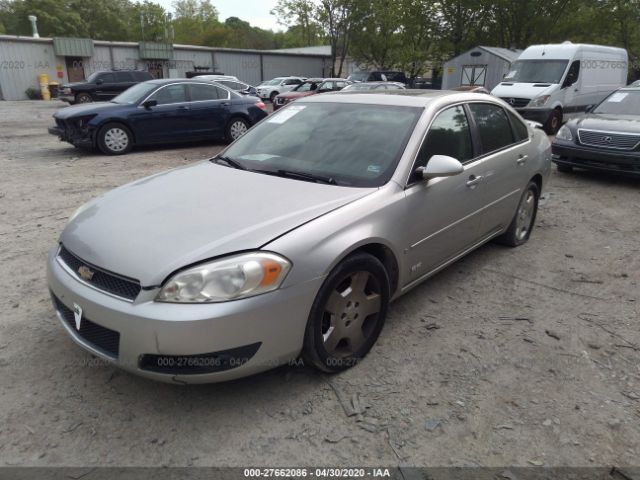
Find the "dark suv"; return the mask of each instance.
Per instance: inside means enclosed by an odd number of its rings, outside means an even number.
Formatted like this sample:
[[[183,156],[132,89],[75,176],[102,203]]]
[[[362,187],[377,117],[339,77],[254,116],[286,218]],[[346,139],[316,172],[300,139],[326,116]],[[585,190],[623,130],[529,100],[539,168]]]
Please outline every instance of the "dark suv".
[[[66,84],[62,85],[62,94],[61,99],[72,104],[99,101],[106,101],[110,100],[135,84],[153,79],[152,75],[146,71],[99,71],[91,74],[86,81]]]
[[[405,73],[401,71],[359,71],[353,73],[346,78],[353,82],[378,82],[382,81],[387,82],[394,82],[401,83],[405,85],[409,83]]]

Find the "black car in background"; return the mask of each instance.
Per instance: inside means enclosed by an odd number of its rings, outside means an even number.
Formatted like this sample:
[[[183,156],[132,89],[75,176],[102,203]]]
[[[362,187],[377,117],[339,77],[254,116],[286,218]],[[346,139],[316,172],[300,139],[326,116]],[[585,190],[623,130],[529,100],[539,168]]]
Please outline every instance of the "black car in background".
[[[61,99],[72,104],[81,103],[86,103],[96,101],[106,101],[112,99],[130,87],[139,83],[153,79],[152,75],[146,71],[98,71],[90,75],[86,81],[66,84],[62,85],[62,94]]]
[[[559,171],[569,172],[576,168],[640,175],[640,86],[621,88],[611,94],[582,117],[568,121],[558,132],[552,144],[552,161],[556,164]]]
[[[48,129],[49,133],[79,148],[96,148],[108,155],[117,155],[127,153],[135,146],[205,140],[224,140],[230,142],[240,137],[253,125],[267,116],[265,104],[258,98],[239,94],[217,83],[195,79],[174,79],[152,80],[135,85],[109,102],[68,106],[58,111],[53,115],[56,125]]]
[[[353,73],[346,78],[353,82],[396,82],[405,85],[409,83],[405,73],[401,71],[359,71]]]

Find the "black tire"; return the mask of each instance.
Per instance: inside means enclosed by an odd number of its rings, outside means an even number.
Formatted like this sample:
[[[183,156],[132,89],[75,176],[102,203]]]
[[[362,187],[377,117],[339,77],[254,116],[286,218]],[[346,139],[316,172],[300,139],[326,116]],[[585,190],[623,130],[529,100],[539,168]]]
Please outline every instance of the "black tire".
[[[333,373],[345,370],[357,364],[370,350],[375,343],[384,325],[390,296],[390,284],[388,274],[382,263],[375,257],[366,253],[357,253],[346,258],[326,278],[312,305],[304,337],[303,358],[305,362],[324,372]],[[335,309],[335,313],[330,313],[327,309]]]
[[[233,117],[226,126],[225,131],[225,140],[228,144],[236,140],[246,133],[251,126],[249,122],[245,119],[240,117]]]
[[[133,136],[130,130],[124,125],[120,123],[112,122],[104,125],[98,132],[96,139],[97,146],[101,152],[107,155],[120,155],[128,153],[133,148]]]
[[[514,216],[509,227],[506,232],[496,239],[498,242],[508,246],[515,247],[522,245],[528,241],[534,226],[537,213],[540,190],[536,182],[530,181],[522,195]],[[529,201],[533,202],[528,209]]]
[[[555,135],[558,131],[562,125],[563,116],[561,108],[554,109],[549,118],[545,123],[543,127],[545,132],[550,135]]]
[[[272,92],[269,98],[271,103],[273,104],[275,101],[275,97],[280,93],[278,92]]]
[[[75,95],[75,104],[88,103],[93,102],[93,99],[91,95],[87,93],[79,93]]]
[[[557,169],[559,172],[568,173],[572,173],[573,171],[573,167],[570,165],[556,164]]]

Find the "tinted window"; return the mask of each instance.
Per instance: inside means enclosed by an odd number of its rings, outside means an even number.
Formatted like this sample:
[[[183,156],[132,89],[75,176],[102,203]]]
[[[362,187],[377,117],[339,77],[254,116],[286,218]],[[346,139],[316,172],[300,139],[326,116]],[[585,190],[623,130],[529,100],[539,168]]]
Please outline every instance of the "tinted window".
[[[199,101],[216,100],[220,98],[220,89],[214,85],[196,84],[189,84],[190,93],[190,97],[191,101]],[[227,98],[224,94],[222,98]]]
[[[297,79],[289,79],[284,82],[284,85],[298,85],[302,83],[302,81]]]
[[[135,82],[136,81],[144,81],[152,79],[152,77],[150,73],[142,71],[138,71],[134,72],[130,72],[133,74]]]
[[[446,155],[457,159],[461,162],[465,162],[473,158],[473,152],[471,136],[469,125],[464,109],[460,106],[456,106],[448,109],[440,113],[434,120],[431,126],[417,158],[415,167],[425,166],[433,155]]]
[[[156,100],[159,105],[186,102],[185,84],[176,84],[163,87],[150,97],[151,100]]]
[[[529,134],[528,130],[526,126],[518,116],[508,111],[508,114],[513,128],[513,132],[514,138],[516,142],[522,141],[528,139]]]
[[[482,144],[484,153],[488,153],[505,147],[513,143],[513,137],[511,127],[507,116],[505,112],[501,107],[491,104],[475,103],[470,103],[469,107],[474,117]]]
[[[133,78],[132,74],[129,72],[118,72],[114,75],[116,76],[116,81],[121,83],[130,82],[134,81]]]
[[[98,79],[102,80],[105,83],[113,83],[114,81],[114,74],[112,73],[104,73],[99,75]]]
[[[565,79],[564,86],[570,86],[576,83],[579,77],[580,67],[580,61],[576,61],[572,62]]]

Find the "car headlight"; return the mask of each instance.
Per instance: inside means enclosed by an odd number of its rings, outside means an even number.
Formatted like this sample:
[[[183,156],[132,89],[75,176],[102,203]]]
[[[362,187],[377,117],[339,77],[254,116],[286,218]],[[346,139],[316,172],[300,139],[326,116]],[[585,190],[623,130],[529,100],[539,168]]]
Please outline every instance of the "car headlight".
[[[291,267],[291,263],[286,259],[276,254],[263,252],[253,252],[224,258],[201,264],[173,275],[157,295],[156,301],[174,303],[207,303],[222,302],[254,296],[275,290],[279,288]]]
[[[545,105],[550,98],[550,95],[544,95],[537,97],[532,100],[531,101],[528,106],[533,107],[540,107]]]
[[[63,93],[67,95],[71,94],[72,92],[71,88],[67,87],[63,88]]]
[[[570,129],[565,125],[558,130],[558,131],[556,135],[556,138],[561,140],[568,141],[572,141],[573,137]]]

